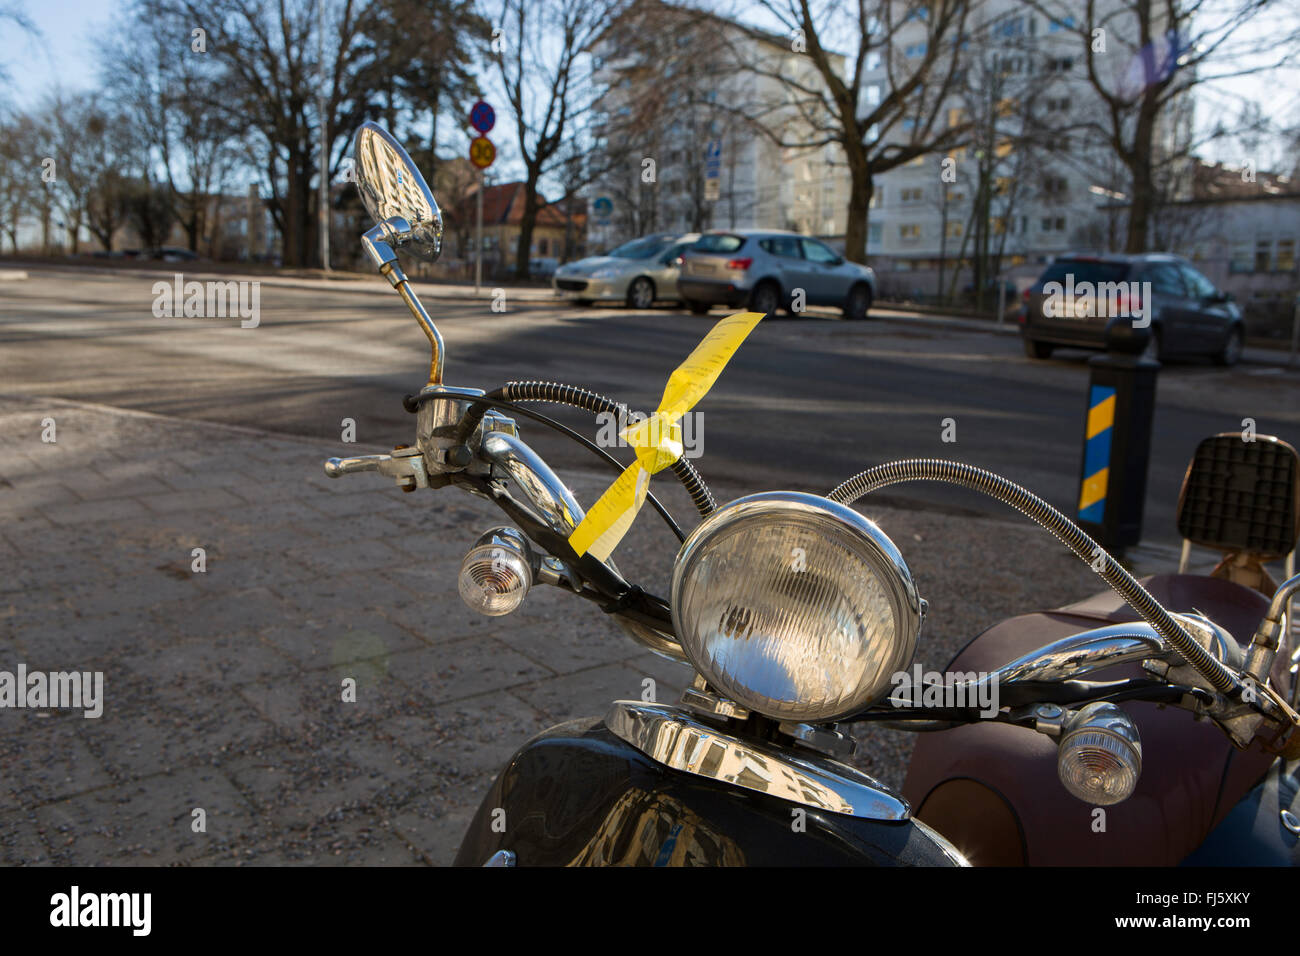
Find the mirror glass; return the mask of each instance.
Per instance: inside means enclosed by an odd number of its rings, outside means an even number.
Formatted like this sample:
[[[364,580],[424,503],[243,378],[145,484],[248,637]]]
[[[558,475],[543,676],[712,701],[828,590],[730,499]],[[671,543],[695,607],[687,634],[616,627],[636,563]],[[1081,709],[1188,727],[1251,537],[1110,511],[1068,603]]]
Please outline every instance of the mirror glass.
[[[365,207],[375,222],[386,224],[386,242],[395,247],[404,247],[413,254],[432,260],[440,255],[443,229],[442,217],[433,195],[420,172],[399,143],[384,129],[375,123],[367,121],[360,128],[355,137],[353,154],[357,184]]]

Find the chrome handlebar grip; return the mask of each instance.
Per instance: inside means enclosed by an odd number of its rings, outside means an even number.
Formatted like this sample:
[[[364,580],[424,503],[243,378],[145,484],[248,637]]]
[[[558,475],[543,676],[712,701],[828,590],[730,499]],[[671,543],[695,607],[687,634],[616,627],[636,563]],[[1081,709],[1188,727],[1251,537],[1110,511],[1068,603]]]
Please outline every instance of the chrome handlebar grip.
[[[1001,683],[1067,680],[1106,667],[1166,656],[1171,649],[1165,639],[1147,622],[1118,624],[1079,633],[1059,640],[1029,653],[1001,667],[995,673]]]
[[[585,513],[569,490],[541,457],[519,438],[506,432],[489,432],[484,436],[480,449],[480,457],[506,473],[552,531],[567,538],[582,520]]]
[[[379,471],[381,464],[392,460],[392,455],[382,454],[378,455],[357,456],[345,458],[331,457],[325,463],[324,469],[327,476],[333,478],[338,478],[348,474],[363,472]]]

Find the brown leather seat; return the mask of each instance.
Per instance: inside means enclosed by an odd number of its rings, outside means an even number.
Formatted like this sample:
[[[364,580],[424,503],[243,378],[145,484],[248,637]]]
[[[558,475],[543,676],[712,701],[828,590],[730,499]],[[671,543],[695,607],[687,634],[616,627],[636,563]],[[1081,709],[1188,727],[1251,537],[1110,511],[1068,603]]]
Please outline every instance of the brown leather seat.
[[[941,832],[978,865],[1175,865],[1183,860],[1263,774],[1274,758],[1254,744],[1245,752],[1236,750],[1222,731],[1207,721],[1197,721],[1185,710],[1142,702],[1127,702],[1122,705],[1137,723],[1142,742],[1143,770],[1134,794],[1121,804],[1094,809],[1068,794],[1057,779],[1055,741],[1035,732],[1002,724],[982,723],[919,736],[904,788],[919,818]],[[1017,616],[990,628],[963,649],[948,668],[953,671],[991,671],[1035,648],[1086,629],[1139,618],[1110,590],[1054,611]],[[1230,582],[1194,575],[1161,575],[1143,582],[1160,603],[1174,611],[1198,610],[1227,629],[1242,645],[1248,643],[1269,602],[1260,593]],[[1139,665],[1124,665],[1094,672],[1087,679],[1107,680],[1143,675]],[[1285,680],[1285,662],[1280,654],[1273,678]]]

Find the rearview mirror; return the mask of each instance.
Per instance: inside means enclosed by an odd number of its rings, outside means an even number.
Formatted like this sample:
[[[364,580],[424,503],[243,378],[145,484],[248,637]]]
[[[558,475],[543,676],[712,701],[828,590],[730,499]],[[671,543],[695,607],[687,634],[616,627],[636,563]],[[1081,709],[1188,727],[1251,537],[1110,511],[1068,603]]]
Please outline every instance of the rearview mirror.
[[[404,247],[413,254],[431,260],[437,259],[441,250],[443,222],[436,200],[420,172],[399,143],[385,129],[367,120],[357,131],[354,143],[354,166],[358,189],[368,213],[382,228],[385,241],[394,248]]]

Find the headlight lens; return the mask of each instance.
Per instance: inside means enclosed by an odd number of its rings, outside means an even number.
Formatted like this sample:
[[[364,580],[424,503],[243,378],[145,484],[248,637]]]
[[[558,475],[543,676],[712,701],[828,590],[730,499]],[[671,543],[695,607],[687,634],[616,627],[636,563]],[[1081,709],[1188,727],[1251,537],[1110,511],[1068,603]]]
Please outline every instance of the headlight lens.
[[[920,603],[908,569],[891,541],[868,518],[827,499],[789,491],[746,496],[720,509],[702,523],[681,547],[672,580],[672,613],[679,640],[692,663],[716,689],[750,709],[784,721],[825,722],[849,716],[889,693],[892,676],[911,662],[920,625]]]

